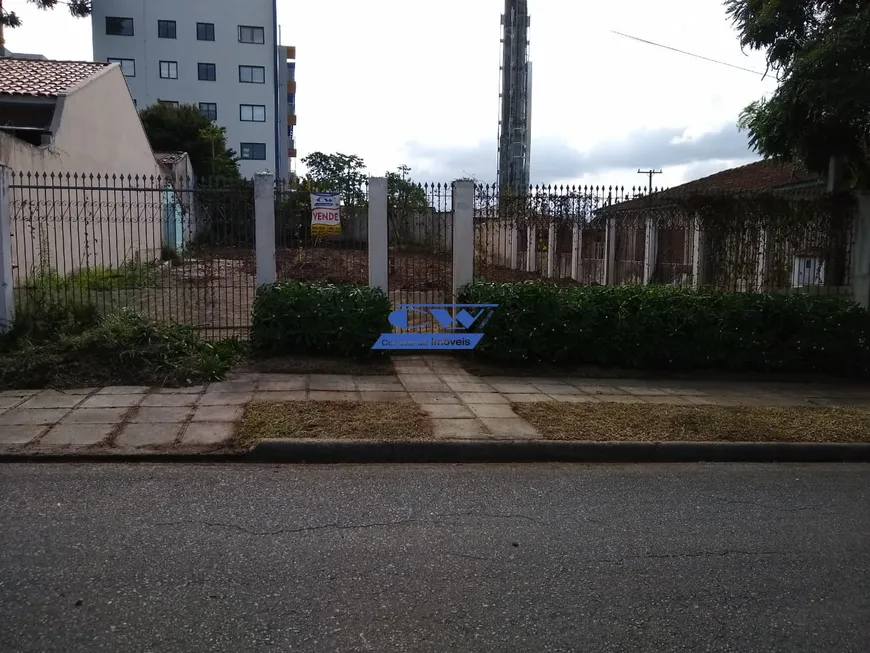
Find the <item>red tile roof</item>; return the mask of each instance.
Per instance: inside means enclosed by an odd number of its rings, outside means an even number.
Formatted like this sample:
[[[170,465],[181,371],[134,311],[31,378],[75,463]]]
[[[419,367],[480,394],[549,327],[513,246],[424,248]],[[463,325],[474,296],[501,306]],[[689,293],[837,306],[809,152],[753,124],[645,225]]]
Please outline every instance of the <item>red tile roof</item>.
[[[819,177],[794,164],[786,164],[770,160],[763,160],[726,170],[668,189],[685,194],[711,192],[739,192],[769,190],[797,184],[811,183],[820,181]]]
[[[54,97],[67,91],[102,70],[110,64],[103,62],[41,60],[0,57],[0,95],[28,96],[33,97]]]

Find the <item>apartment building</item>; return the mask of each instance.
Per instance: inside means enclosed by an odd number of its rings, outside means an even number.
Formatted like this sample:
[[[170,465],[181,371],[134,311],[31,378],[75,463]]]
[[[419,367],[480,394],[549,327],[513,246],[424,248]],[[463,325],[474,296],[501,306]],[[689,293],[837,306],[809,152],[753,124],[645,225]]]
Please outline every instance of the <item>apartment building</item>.
[[[276,0],[94,0],[92,19],[94,60],[120,63],[134,101],[140,109],[156,102],[197,105],[204,114],[226,129],[228,146],[238,153],[241,175],[248,177],[266,169],[284,178],[289,174],[292,130],[288,133],[289,114],[287,107],[288,81],[286,77],[287,49],[278,45]]]

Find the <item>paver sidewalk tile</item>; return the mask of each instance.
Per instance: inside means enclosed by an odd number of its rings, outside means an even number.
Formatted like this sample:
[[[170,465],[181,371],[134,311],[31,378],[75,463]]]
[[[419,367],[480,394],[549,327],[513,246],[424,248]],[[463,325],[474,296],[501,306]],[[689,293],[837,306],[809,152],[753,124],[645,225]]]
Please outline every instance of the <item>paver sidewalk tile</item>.
[[[488,404],[509,403],[509,400],[503,395],[496,393],[457,393],[460,399],[467,404]]]
[[[509,394],[505,395],[507,401],[511,403],[529,403],[552,402],[555,400],[551,397],[542,393],[522,393],[518,394]]]
[[[476,419],[434,419],[433,422],[435,438],[442,439],[487,439],[489,436],[482,424]]]
[[[419,404],[456,404],[461,403],[458,397],[454,394],[450,392],[411,392],[412,399]]]
[[[525,420],[518,417],[512,418],[482,418],[481,420],[490,431],[495,438],[520,438],[537,439],[541,437],[532,425]]]
[[[362,390],[360,393],[362,401],[408,401],[411,397],[405,390],[397,391],[388,391],[374,390],[370,391]]]
[[[123,417],[130,409],[126,407],[117,407],[113,408],[78,408],[73,410],[60,421],[61,424],[115,424],[121,421]]]
[[[145,407],[136,409],[129,418],[129,422],[134,423],[156,424],[167,423],[180,423],[186,421],[189,417],[193,409],[190,407]]]
[[[209,384],[207,388],[207,393],[253,393],[258,383],[254,381],[224,381]]]
[[[359,397],[356,392],[342,391],[316,391],[312,390],[309,394],[309,399],[313,401],[357,401]]]
[[[635,395],[619,394],[613,394],[611,395],[605,394],[595,395],[599,402],[608,403],[642,404],[647,403],[644,398]]]
[[[202,385],[198,385],[196,386],[187,386],[175,388],[158,388],[154,390],[154,394],[190,394],[197,395],[203,393],[206,388]]]
[[[37,425],[32,424],[28,425],[3,425],[0,429],[0,444],[7,445],[24,445],[34,440],[47,429],[47,425]]]
[[[191,394],[151,394],[146,396],[140,405],[144,407],[174,407],[193,406],[197,401],[199,396]]]
[[[82,408],[100,408],[131,407],[143,400],[145,394],[117,394],[107,395],[97,394],[86,399],[80,406]]]
[[[305,390],[295,390],[291,391],[259,391],[254,393],[252,401],[263,402],[278,403],[290,401],[303,401],[307,399],[307,394]]]
[[[468,407],[477,417],[486,418],[516,418],[517,416],[508,404],[469,404]]]
[[[570,385],[565,384],[543,383],[533,383],[534,387],[541,392],[551,395],[566,395],[581,394],[580,390]]]
[[[231,422],[191,422],[185,431],[181,444],[183,445],[200,444],[220,444],[232,440],[236,433],[237,425]]]
[[[348,375],[322,375],[314,374],[310,376],[309,385],[309,390],[330,391],[338,391],[351,392],[356,389],[352,376]]]
[[[82,447],[95,445],[108,438],[115,426],[114,424],[88,424],[60,423],[51,428],[49,432],[39,440],[39,445],[76,446]]]
[[[4,428],[9,426],[26,425],[46,425],[55,423],[69,413],[69,409],[64,408],[54,409],[23,409],[19,407],[8,411],[0,416],[0,425]]]
[[[388,381],[377,381],[357,380],[356,383],[357,388],[361,391],[400,391],[404,392],[406,390],[397,379],[393,378]]]
[[[0,391],[0,399],[7,398],[17,398],[30,397],[35,395],[42,391],[38,390],[14,390],[10,390]]]
[[[470,393],[489,393],[493,392],[493,388],[486,384],[478,382],[472,383],[464,382],[466,383],[447,382],[448,387],[455,392]]]
[[[550,397],[556,401],[562,403],[596,403],[600,401],[601,395],[575,394],[551,394]]]
[[[198,405],[208,405],[245,404],[251,401],[253,396],[253,392],[241,393],[227,393],[217,392],[213,393],[207,392],[198,400]]]
[[[626,393],[637,396],[665,396],[669,393],[659,387],[640,385],[619,385],[618,388]]]
[[[449,373],[438,374],[445,383],[485,383],[487,382],[480,378],[467,373],[460,374],[453,371]]]
[[[231,405],[225,406],[201,406],[197,407],[193,415],[193,422],[234,422],[241,421],[244,411],[243,406]]]
[[[258,386],[258,391],[262,392],[277,391],[281,392],[294,391],[305,391],[308,382],[306,378],[302,377],[294,380],[261,380]]]
[[[580,382],[572,384],[577,388],[583,392],[588,394],[595,395],[603,394],[608,395],[626,394],[624,391],[613,385],[603,384],[591,384]]]
[[[11,408],[17,404],[18,404],[28,399],[24,397],[8,396],[0,396],[0,410]]]
[[[123,427],[115,442],[115,446],[123,448],[130,448],[146,446],[169,445],[173,444],[183,427],[183,423],[164,423],[160,424],[150,423],[129,423]]]
[[[147,386],[107,386],[98,391],[97,395],[123,395],[144,394],[148,392],[151,388]]]
[[[447,418],[451,419],[466,418],[473,418],[474,416],[470,410],[461,404],[425,404],[420,407],[433,418]]]
[[[496,382],[492,382],[488,384],[497,392],[508,394],[525,394],[538,392],[536,387],[529,383],[517,383],[513,382],[509,383]]]

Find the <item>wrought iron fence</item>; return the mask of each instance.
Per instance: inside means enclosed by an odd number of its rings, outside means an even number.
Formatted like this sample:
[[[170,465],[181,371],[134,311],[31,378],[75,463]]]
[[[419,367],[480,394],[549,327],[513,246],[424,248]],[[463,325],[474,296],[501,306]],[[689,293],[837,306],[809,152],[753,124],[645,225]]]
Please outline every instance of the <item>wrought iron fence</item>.
[[[534,279],[553,283],[590,285],[640,283],[710,288],[735,292],[807,292],[848,295],[850,260],[853,242],[854,202],[850,194],[829,194],[821,186],[754,193],[712,192],[700,194],[670,190],[606,187],[534,187],[524,196],[500,197],[495,187],[483,185],[476,188],[475,209],[475,277],[498,282]]]
[[[298,180],[286,181],[278,180],[275,189],[276,241],[276,256],[277,276],[278,280],[295,280],[316,282],[368,284],[368,182],[341,191],[340,219],[340,232],[332,234],[313,234],[311,227],[312,210],[311,203],[311,189]]]
[[[13,172],[10,180],[13,271],[17,312],[51,304],[94,306],[102,314],[128,307],[154,320],[190,324],[211,338],[247,337],[255,285],[253,185],[247,181],[191,183],[188,179],[114,175],[41,175]]]

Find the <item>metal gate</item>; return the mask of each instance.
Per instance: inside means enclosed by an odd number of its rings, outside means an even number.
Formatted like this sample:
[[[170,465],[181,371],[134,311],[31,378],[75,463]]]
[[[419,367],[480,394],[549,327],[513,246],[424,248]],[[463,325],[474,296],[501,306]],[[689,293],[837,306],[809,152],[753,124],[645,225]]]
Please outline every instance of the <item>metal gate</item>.
[[[452,186],[448,184],[416,184],[396,179],[388,188],[388,288],[393,307],[452,303],[453,251],[453,235]],[[417,332],[429,333],[437,331],[437,327],[421,312],[410,312],[409,327],[416,327]]]

